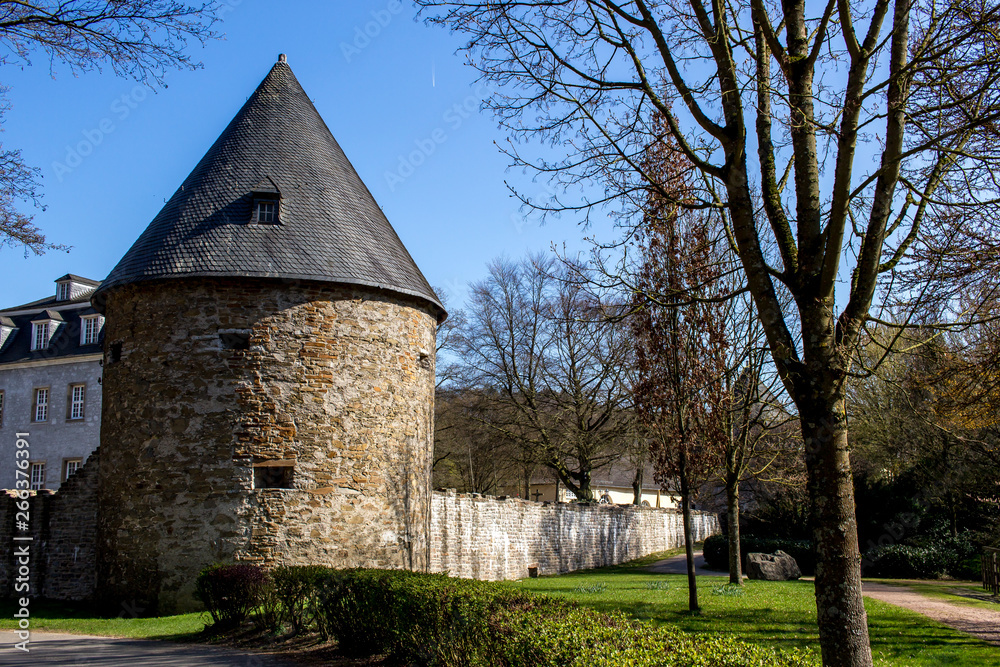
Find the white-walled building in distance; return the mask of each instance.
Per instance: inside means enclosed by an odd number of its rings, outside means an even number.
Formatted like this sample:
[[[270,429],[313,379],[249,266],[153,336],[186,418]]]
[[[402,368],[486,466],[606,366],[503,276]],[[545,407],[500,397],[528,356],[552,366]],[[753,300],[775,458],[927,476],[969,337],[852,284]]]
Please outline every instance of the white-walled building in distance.
[[[16,453],[18,434],[29,434],[22,439],[28,442],[27,468],[21,468],[21,480],[26,475],[32,489],[56,489],[84,463],[100,442],[103,317],[91,307],[90,298],[100,282],[70,274],[57,279],[55,294],[33,302],[0,310],[0,488],[16,489],[19,457]]]

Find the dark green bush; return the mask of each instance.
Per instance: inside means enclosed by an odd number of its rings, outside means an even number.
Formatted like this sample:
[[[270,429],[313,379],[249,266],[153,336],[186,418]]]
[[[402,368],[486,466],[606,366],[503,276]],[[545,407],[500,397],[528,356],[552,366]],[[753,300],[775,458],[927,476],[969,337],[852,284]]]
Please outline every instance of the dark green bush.
[[[488,635],[489,621],[500,607],[557,606],[563,604],[551,599],[534,596],[493,583],[453,579],[443,575],[430,575],[399,571],[349,570],[340,573],[336,581],[329,584],[321,608],[322,619],[346,653],[356,655],[388,653],[400,660],[415,660],[421,664],[438,665],[489,664],[490,643]]]
[[[207,568],[200,573],[196,583],[196,595],[204,603],[212,618],[214,625],[220,628],[229,628],[238,626],[261,606],[271,589],[271,582],[267,573],[259,566],[247,564],[217,564]]]
[[[931,547],[919,547],[897,544],[879,547],[875,547],[864,554],[862,565],[863,576],[870,577],[905,578],[938,578],[947,572],[946,557],[939,549]]]
[[[870,577],[927,579],[934,579],[948,576],[958,578],[975,579],[981,576],[981,562],[978,556],[980,550],[978,546],[967,539],[949,537],[933,540],[926,540],[919,544],[896,544],[875,547],[864,553],[862,561],[862,575]]]
[[[729,566],[728,561],[728,539],[725,535],[717,534],[706,538],[703,545],[703,554],[707,564],[710,569],[721,571],[728,571]]]
[[[773,553],[780,550],[794,557],[803,573],[807,575],[815,574],[815,555],[810,541],[781,538],[763,538],[751,536],[741,536],[741,563],[744,573],[746,572],[747,553]],[[715,535],[706,539],[703,547],[704,556],[709,567],[715,570],[728,571],[729,565],[729,545],[727,537],[723,535]]]
[[[280,607],[277,624],[290,623],[295,634],[303,631],[310,624],[310,617],[314,616],[318,601],[319,585],[330,569],[322,566],[280,566],[271,571],[271,576],[274,586],[274,592]]]

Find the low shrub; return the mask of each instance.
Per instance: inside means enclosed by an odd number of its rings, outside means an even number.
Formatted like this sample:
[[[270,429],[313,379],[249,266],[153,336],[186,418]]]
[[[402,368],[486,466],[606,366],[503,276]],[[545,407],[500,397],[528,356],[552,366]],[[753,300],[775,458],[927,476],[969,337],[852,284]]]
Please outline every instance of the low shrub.
[[[732,640],[692,637],[671,626],[658,626],[633,620],[619,613],[605,614],[567,602],[512,589],[502,584],[454,579],[446,576],[371,570],[350,570],[337,573],[337,590],[323,600],[321,614],[344,651],[357,655],[387,654],[400,663],[452,667],[472,665],[487,667],[553,667],[616,664],[644,667],[780,667],[815,663],[809,653],[784,654]]]
[[[741,563],[744,574],[746,570],[747,553],[773,553],[780,550],[794,557],[804,575],[815,575],[815,556],[811,541],[805,540],[799,540],[784,538],[763,538],[752,536],[741,536]],[[723,535],[714,535],[705,540],[703,551],[706,562],[711,569],[723,571],[728,571],[729,565],[729,545],[728,538]]]
[[[981,577],[981,562],[978,556],[979,548],[969,540],[949,537],[941,539],[925,541],[921,544],[898,544],[879,546],[870,549],[862,556],[862,576],[873,577],[915,579],[932,579],[944,577],[975,579]]]
[[[703,546],[703,554],[707,564],[710,569],[721,571],[728,571],[729,566],[728,543],[728,538],[724,535],[720,534],[716,534],[705,539]]]
[[[499,609],[538,605],[558,606],[564,603],[521,592],[493,583],[453,579],[443,575],[430,575],[399,571],[363,570],[346,570],[338,573],[336,586],[331,586],[321,605],[321,616],[345,653],[356,655],[387,653],[402,661],[413,661],[429,665],[490,665],[491,644],[487,635],[490,619]]]
[[[302,631],[310,624],[310,617],[315,615],[320,581],[330,569],[320,566],[280,566],[271,571],[271,576],[274,586],[274,593],[279,605],[277,624],[290,623],[295,634]]]
[[[272,584],[269,575],[259,566],[247,564],[217,564],[207,568],[201,572],[196,582],[196,595],[205,605],[213,620],[213,624],[219,628],[229,628],[238,626],[260,607],[270,593]]]

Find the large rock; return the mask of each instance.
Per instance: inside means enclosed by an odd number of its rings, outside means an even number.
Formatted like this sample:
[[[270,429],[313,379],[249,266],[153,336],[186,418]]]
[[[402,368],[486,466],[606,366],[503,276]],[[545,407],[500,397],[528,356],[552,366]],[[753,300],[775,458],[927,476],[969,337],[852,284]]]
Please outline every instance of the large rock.
[[[779,581],[794,580],[801,577],[802,573],[796,561],[791,555],[779,550],[773,554],[751,553],[747,555],[747,574],[749,579],[754,580]]]

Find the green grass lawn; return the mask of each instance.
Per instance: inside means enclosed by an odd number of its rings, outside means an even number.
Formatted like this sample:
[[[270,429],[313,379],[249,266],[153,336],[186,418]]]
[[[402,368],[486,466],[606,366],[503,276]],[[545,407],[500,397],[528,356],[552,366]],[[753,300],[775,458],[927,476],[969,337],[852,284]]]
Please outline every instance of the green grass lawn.
[[[206,613],[192,613],[154,618],[102,618],[95,614],[92,606],[84,604],[33,602],[30,607],[32,630],[117,637],[155,639],[189,640],[202,631],[209,617]],[[12,617],[16,610],[12,601],[0,601],[0,630],[15,630],[18,622]]]
[[[702,612],[696,616],[687,612],[686,576],[645,573],[635,566],[619,566],[515,582],[516,586],[541,593],[565,597],[602,611],[620,610],[641,619],[675,624],[691,632],[733,635],[745,640],[780,647],[810,647],[819,652],[813,582],[746,582],[741,593],[735,594],[722,577],[699,577],[699,596]],[[872,646],[878,664],[900,666],[975,665],[1000,667],[1000,649],[931,621],[917,614],[888,604],[866,599]]]

